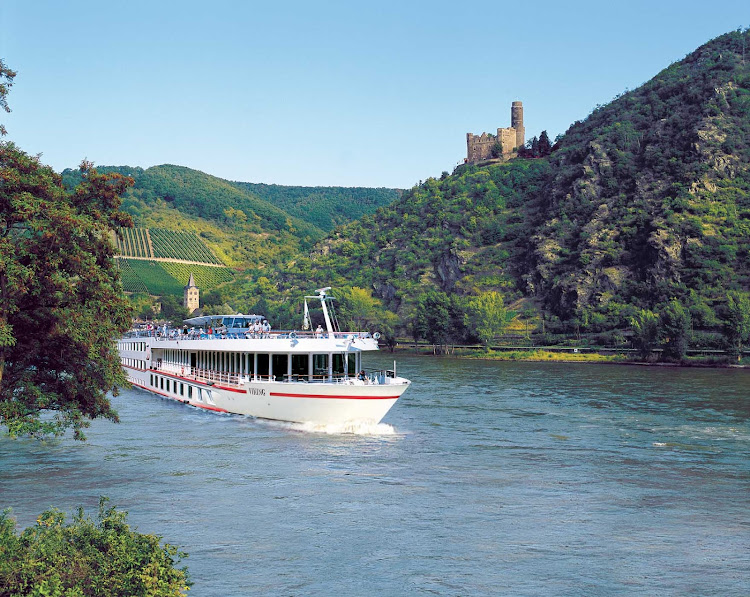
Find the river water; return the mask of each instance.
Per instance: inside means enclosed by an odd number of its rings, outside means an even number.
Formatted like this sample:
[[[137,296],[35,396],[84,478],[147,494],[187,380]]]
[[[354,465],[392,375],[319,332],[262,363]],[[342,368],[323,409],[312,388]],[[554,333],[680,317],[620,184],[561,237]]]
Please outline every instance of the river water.
[[[194,596],[328,595],[750,595],[750,371],[673,369],[594,365],[503,363],[399,356],[399,373],[412,379],[414,384],[379,426],[348,433],[204,412],[131,389],[114,399],[122,423],[94,422],[85,444],[66,438],[46,443],[0,438],[0,507],[11,506],[20,526],[28,526],[50,504],[70,512],[80,504],[93,516],[100,494],[129,512],[129,522],[141,532],[156,533],[187,551]],[[387,364],[388,355],[379,355],[367,364]]]

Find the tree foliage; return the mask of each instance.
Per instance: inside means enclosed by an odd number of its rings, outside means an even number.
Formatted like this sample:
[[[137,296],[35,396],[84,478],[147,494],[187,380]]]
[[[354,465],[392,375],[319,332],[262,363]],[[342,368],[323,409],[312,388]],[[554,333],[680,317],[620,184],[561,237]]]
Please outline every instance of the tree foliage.
[[[0,594],[10,596],[30,595],[54,597],[82,597],[93,596],[131,597],[138,595],[157,597],[177,597],[185,595],[191,584],[186,567],[176,568],[187,555],[168,543],[161,544],[161,537],[135,532],[126,522],[127,514],[109,506],[106,498],[101,498],[97,520],[91,520],[80,507],[70,523],[66,523],[64,513],[53,508],[42,513],[35,524],[18,534],[9,510],[0,513]]]
[[[368,330],[372,323],[376,320],[381,303],[378,299],[373,298],[371,291],[361,288],[355,286],[348,289],[344,289],[339,293],[340,301],[339,317],[347,327],[351,327],[356,330]]]
[[[465,318],[466,325],[476,333],[482,343],[487,346],[498,336],[504,333],[516,314],[505,307],[502,294],[496,291],[488,291],[471,298],[468,301]]]
[[[750,339],[750,295],[745,292],[730,291],[727,297],[727,318],[725,324],[725,334],[729,350],[733,355],[740,356],[744,347]]]
[[[655,313],[647,309],[640,309],[630,318],[630,323],[633,333],[633,345],[638,350],[640,357],[646,359],[651,355],[652,351],[658,345],[659,331],[659,316]]]
[[[12,435],[25,434],[37,435],[56,434],[72,427],[78,439],[91,418],[102,417],[118,420],[105,394],[126,383],[113,340],[129,326],[131,313],[120,286],[110,231],[117,227],[130,225],[130,218],[120,210],[120,196],[132,181],[119,175],[101,175],[87,163],[81,164],[81,184],[70,192],[63,187],[60,176],[10,143],[1,143],[0,148],[0,327],[0,421]],[[43,413],[53,413],[55,417],[45,417]]]
[[[339,225],[345,224],[366,215],[373,213],[377,208],[385,206],[397,200],[402,193],[398,189],[350,187],[307,187],[238,182],[233,184],[258,196],[293,216],[311,223],[327,232]]]
[[[439,345],[466,340],[467,332],[464,322],[464,312],[461,297],[448,295],[447,293],[432,289],[423,292],[417,299],[412,320],[411,330],[415,340],[424,339],[433,344]]]
[[[660,315],[660,333],[663,339],[663,346],[664,350],[663,354],[666,359],[679,360],[685,356],[687,350],[691,324],[691,319],[689,311],[677,300],[671,300],[662,311]]]
[[[10,112],[11,111],[7,102],[7,95],[13,84],[13,81],[16,75],[16,72],[7,67],[2,59],[0,59],[0,109],[6,112]],[[7,132],[4,126],[0,122],[0,136],[4,136]]]

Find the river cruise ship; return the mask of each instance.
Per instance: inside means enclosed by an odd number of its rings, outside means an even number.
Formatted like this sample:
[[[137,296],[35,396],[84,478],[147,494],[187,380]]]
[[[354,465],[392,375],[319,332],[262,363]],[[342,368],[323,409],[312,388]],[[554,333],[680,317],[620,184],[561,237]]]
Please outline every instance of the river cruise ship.
[[[132,330],[117,343],[122,365],[133,385],[158,395],[208,410],[275,420],[326,425],[356,422],[379,423],[411,383],[408,379],[397,376],[395,362],[392,370],[365,370],[362,353],[378,350],[378,333],[339,331],[328,294],[329,288],[322,288],[313,296],[305,297],[305,316],[302,331],[278,331],[270,329],[261,315],[213,315],[187,319],[183,328],[160,327],[155,330]],[[326,327],[310,331],[309,298],[320,303]]]

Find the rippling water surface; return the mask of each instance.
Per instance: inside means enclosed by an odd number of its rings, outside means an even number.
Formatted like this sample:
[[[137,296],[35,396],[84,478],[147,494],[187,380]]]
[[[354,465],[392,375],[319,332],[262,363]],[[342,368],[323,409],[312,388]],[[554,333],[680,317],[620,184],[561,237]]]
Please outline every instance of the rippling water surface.
[[[0,507],[12,506],[20,526],[27,526],[50,504],[68,511],[81,504],[93,515],[99,495],[108,495],[141,532],[156,533],[187,551],[194,596],[303,595],[750,595],[750,372],[549,364],[519,364],[399,357],[399,372],[413,380],[413,386],[379,426],[343,430],[267,422],[203,412],[132,389],[114,400],[123,423],[95,422],[84,444],[67,438],[48,443],[0,438]]]

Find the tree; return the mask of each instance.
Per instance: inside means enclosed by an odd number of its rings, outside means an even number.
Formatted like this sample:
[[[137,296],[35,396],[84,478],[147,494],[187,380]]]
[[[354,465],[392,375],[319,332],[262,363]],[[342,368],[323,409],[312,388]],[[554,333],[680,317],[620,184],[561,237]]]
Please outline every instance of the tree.
[[[161,304],[161,318],[170,321],[174,324],[182,324],[182,320],[188,318],[189,314],[187,310],[179,299],[173,295],[164,295],[159,299]]]
[[[377,317],[377,313],[381,305],[381,301],[371,296],[371,291],[355,286],[348,290],[344,290],[341,295],[340,308],[340,313],[349,325],[360,331],[368,329],[370,325]]]
[[[532,157],[539,157],[540,153],[539,152],[539,142],[538,138],[535,136],[531,139],[530,144],[530,148]]]
[[[0,594],[5,595],[37,595],[64,596],[105,595],[128,597],[135,595],[148,595],[156,597],[183,597],[191,584],[186,568],[175,568],[187,555],[168,543],[161,544],[161,537],[135,532],[126,522],[127,513],[108,507],[106,498],[100,498],[98,518],[95,522],[80,507],[70,523],[65,523],[65,514],[53,508],[41,514],[34,525],[17,534],[14,520],[9,515],[9,510],[0,513]]]
[[[505,331],[515,315],[505,307],[502,294],[495,291],[483,292],[469,300],[464,318],[465,324],[477,334],[483,344],[487,347],[494,339]]]
[[[503,154],[503,148],[502,143],[499,139],[494,142],[491,148],[491,156],[494,158],[500,158]]]
[[[7,95],[13,83],[16,73],[7,67],[4,63],[2,59],[0,59],[0,109],[3,109],[7,114],[11,111],[7,102]],[[4,126],[0,123],[0,136],[4,136],[7,132]]]
[[[220,290],[216,289],[213,289],[203,294],[201,302],[204,306],[211,305],[221,305],[225,303],[225,299]]]
[[[118,174],[101,175],[87,162],[81,164],[82,183],[70,192],[64,188],[60,176],[10,143],[0,143],[0,360],[0,421],[11,435],[27,434],[37,436],[61,433],[71,427],[77,439],[84,439],[82,429],[89,425],[89,419],[104,417],[117,422],[117,416],[106,395],[127,384],[113,340],[130,326],[131,309],[123,295],[111,240],[111,230],[132,225],[130,217],[120,210],[120,196],[133,181]]]
[[[546,130],[543,130],[540,135],[538,142],[538,153],[539,157],[543,157],[548,156],[551,152],[552,148],[548,134]]]
[[[664,357],[668,359],[680,360],[685,355],[687,350],[691,324],[690,312],[677,300],[671,300],[662,312],[660,316],[660,330],[661,336],[664,342]]]
[[[640,357],[646,359],[650,356],[657,343],[659,334],[659,316],[655,313],[646,309],[640,309],[630,318],[630,323],[633,333],[633,345],[639,352]]]
[[[415,339],[424,338],[433,344],[441,345],[446,341],[448,334],[452,327],[451,318],[451,309],[450,300],[445,293],[434,290],[429,290],[418,297],[415,315],[413,322],[413,328]]]
[[[741,356],[743,348],[750,337],[750,297],[748,293],[740,292],[729,292],[727,296],[727,317],[724,328],[724,332],[729,348],[730,354],[737,356],[738,360]]]

